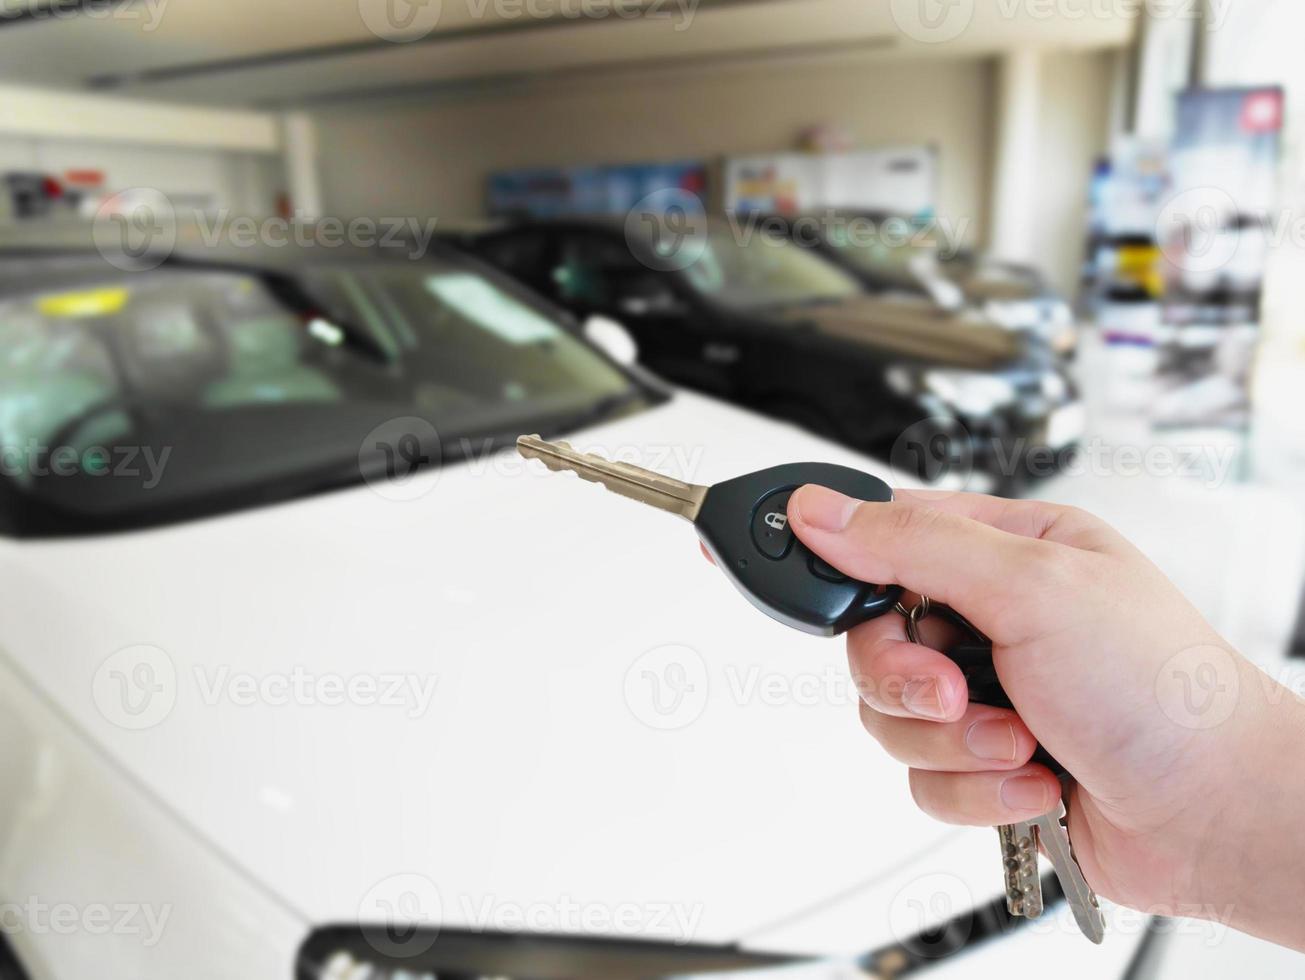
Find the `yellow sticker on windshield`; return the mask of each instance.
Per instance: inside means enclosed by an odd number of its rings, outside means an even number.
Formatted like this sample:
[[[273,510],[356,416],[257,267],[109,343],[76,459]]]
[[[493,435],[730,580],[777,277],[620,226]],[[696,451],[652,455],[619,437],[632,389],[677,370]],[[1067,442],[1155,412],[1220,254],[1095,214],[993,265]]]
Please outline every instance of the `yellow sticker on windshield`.
[[[91,317],[111,315],[120,311],[127,302],[130,292],[127,288],[112,287],[52,295],[38,298],[36,306],[40,314],[52,317]]]

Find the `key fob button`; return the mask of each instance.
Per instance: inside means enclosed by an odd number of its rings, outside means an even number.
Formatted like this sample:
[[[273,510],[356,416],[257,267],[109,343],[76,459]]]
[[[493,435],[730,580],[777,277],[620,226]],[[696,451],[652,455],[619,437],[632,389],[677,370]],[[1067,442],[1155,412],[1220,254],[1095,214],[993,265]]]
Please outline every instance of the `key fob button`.
[[[849,577],[818,556],[813,554],[809,561],[811,572],[817,577],[827,581],[837,583],[847,581]]]
[[[775,560],[783,559],[788,553],[794,542],[794,535],[788,523],[787,504],[794,490],[786,489],[771,494],[762,500],[754,512],[752,520],[752,538],[757,549],[768,558]]]

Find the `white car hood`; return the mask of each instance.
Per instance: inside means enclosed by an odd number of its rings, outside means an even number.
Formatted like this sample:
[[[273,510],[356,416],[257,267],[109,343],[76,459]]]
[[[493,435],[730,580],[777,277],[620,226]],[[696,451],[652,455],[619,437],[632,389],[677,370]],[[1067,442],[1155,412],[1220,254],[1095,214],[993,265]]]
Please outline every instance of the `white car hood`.
[[[1,650],[87,736],[215,848],[312,923],[349,922],[368,915],[392,875],[420,875],[437,886],[444,925],[493,929],[526,909],[526,927],[567,929],[564,909],[636,909],[623,928],[657,939],[737,941],[889,873],[948,833],[916,813],[903,771],[861,733],[841,643],[801,635],[760,616],[700,555],[689,525],[504,453],[422,476],[430,492],[400,503],[367,486],[159,530],[73,541],[0,543]],[[664,406],[572,436],[571,441],[706,484],[778,462],[815,459],[886,469],[791,428],[681,393]],[[138,644],[158,648],[165,656],[147,712],[131,716],[116,705],[130,681]],[[341,705],[326,686],[297,697],[283,684],[295,676],[373,679],[381,688]],[[849,922],[848,949],[873,945],[879,924]],[[422,712],[419,690],[434,682],[433,696]],[[248,704],[250,683],[271,686]],[[385,694],[395,680],[404,684],[392,705]]]

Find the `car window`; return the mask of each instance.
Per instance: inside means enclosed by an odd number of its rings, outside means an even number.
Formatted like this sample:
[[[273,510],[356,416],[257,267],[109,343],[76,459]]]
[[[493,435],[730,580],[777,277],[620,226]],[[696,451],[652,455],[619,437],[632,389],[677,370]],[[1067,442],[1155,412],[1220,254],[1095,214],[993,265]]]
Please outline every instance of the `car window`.
[[[205,513],[233,507],[252,494],[266,500],[363,478],[359,454],[370,431],[396,419],[415,419],[438,438],[441,458],[460,454],[459,440],[514,434],[584,413],[623,394],[639,395],[626,375],[553,320],[549,313],[467,267],[423,263],[357,262],[313,269],[298,276],[317,310],[292,309],[264,278],[250,273],[165,267],[131,275],[88,264],[54,271],[38,262],[0,297],[0,475],[7,500],[17,494],[31,513],[59,522],[112,524],[121,517],[141,523],[202,501]],[[99,480],[131,451],[138,463],[130,480]],[[154,482],[140,464],[146,450],[169,461]],[[357,334],[367,339],[359,349],[343,338]]]
[[[728,307],[744,310],[847,299],[862,292],[862,288],[854,278],[829,261],[778,236],[756,233],[745,236],[724,225],[713,225],[704,233],[684,236],[674,247],[688,250],[680,261],[686,281],[699,293]]]
[[[622,285],[640,274],[647,274],[649,270],[637,260],[623,239],[602,235],[579,234],[564,236],[560,244],[558,262],[552,275],[560,298],[565,302],[601,308],[610,307],[620,299]]]
[[[540,276],[545,258],[546,239],[540,232],[531,232],[496,236],[484,242],[478,249],[482,256],[491,263],[521,278],[534,279]]]

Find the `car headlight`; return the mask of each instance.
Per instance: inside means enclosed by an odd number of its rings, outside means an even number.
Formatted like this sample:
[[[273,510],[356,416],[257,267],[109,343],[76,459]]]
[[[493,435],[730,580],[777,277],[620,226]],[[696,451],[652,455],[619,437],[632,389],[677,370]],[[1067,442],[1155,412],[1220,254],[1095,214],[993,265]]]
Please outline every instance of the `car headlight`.
[[[931,370],[924,374],[924,384],[927,389],[948,404],[969,415],[986,415],[1013,402],[1017,395],[1016,387],[1007,379],[977,372],[949,370]]]
[[[886,369],[884,377],[888,389],[900,396],[908,396],[918,391],[918,385],[915,373],[908,367],[901,365],[896,365]]]
[[[988,316],[1002,327],[1015,330],[1026,329],[1039,326],[1043,320],[1042,310],[1036,302],[1028,301],[1011,300],[1007,301],[989,301],[984,308]]]
[[[1057,403],[1063,401],[1068,394],[1069,388],[1068,382],[1060,372],[1052,370],[1047,372],[1042,376],[1040,385],[1043,396],[1050,402]]]

